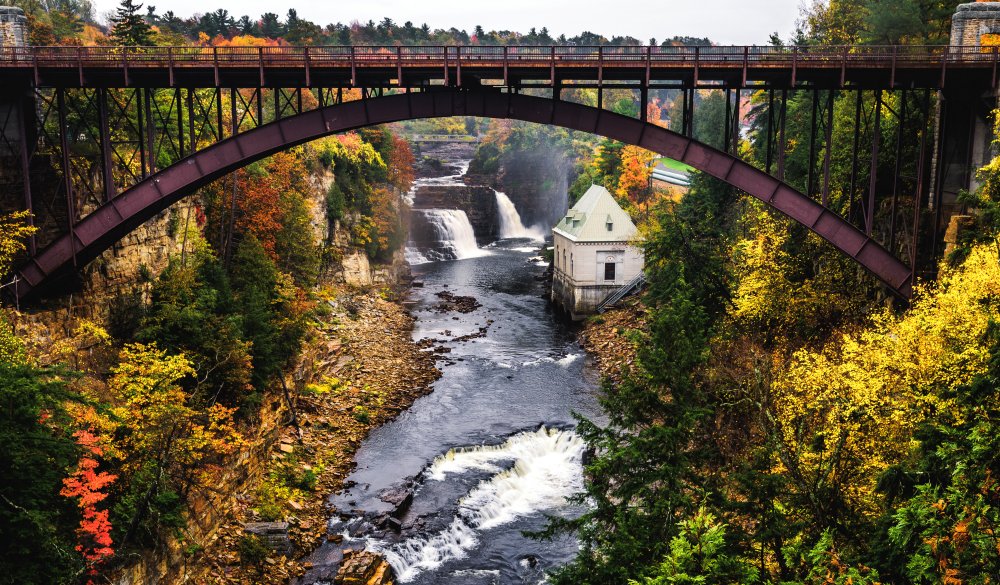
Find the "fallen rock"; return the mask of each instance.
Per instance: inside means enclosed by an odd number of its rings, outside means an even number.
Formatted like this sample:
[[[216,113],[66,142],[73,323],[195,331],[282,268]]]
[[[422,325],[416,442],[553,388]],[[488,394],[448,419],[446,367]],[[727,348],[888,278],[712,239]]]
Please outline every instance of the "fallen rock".
[[[483,306],[473,297],[456,295],[448,291],[442,291],[434,295],[443,300],[434,308],[438,312],[442,312],[455,311],[461,313],[470,313]]]
[[[289,523],[285,522],[254,522],[244,524],[244,531],[259,537],[263,543],[277,553],[288,555],[294,550],[289,535]]]

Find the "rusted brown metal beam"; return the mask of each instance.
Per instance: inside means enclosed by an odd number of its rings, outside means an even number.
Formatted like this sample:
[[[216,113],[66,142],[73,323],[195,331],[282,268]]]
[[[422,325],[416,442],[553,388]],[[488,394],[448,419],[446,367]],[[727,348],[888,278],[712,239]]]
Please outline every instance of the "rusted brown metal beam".
[[[208,147],[148,177],[81,220],[73,233],[62,237],[19,270],[27,285],[19,292],[22,296],[71,270],[75,257],[88,262],[137,226],[196,189],[236,169],[284,149],[337,132],[406,119],[461,115],[517,119],[531,122],[548,123],[574,130],[586,131],[629,144],[633,144],[686,163],[757,198],[816,233],[877,276],[901,296],[910,296],[911,269],[864,233],[801,192],[728,153],[653,124],[579,104],[519,94],[456,88],[388,96],[343,103],[295,115],[243,132]]]

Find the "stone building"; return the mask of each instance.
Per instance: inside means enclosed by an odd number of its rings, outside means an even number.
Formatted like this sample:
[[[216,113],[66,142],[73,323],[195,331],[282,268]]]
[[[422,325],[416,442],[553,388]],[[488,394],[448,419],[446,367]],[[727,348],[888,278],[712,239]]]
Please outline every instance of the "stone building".
[[[644,262],[643,252],[633,244],[637,234],[637,227],[604,186],[592,185],[582,197],[552,229],[554,247],[552,301],[560,306],[576,320],[596,311],[601,302],[631,282],[642,273]]]

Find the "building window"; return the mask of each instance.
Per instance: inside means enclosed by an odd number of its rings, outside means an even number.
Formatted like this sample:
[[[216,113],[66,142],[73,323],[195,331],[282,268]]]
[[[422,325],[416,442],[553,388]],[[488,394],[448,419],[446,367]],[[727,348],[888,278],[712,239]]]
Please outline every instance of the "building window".
[[[612,232],[613,230],[613,222],[609,221],[606,224],[607,230],[608,232]]]
[[[616,276],[616,264],[613,262],[605,262],[605,281],[614,281]]]

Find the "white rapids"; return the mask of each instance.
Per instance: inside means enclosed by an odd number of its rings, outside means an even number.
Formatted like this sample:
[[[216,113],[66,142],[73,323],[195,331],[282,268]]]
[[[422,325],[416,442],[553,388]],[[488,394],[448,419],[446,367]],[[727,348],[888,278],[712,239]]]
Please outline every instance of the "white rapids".
[[[381,553],[390,564],[400,582],[409,582],[422,572],[434,569],[451,560],[464,558],[470,550],[478,546],[483,532],[534,514],[558,509],[568,504],[568,497],[583,490],[582,459],[585,443],[574,431],[542,428],[537,430],[519,433],[501,444],[453,449],[435,459],[424,473],[429,481],[444,481],[449,474],[459,474],[475,471],[494,473],[491,477],[481,482],[458,502],[458,513],[450,525],[436,534],[413,538],[391,546],[369,541],[369,546]]]

